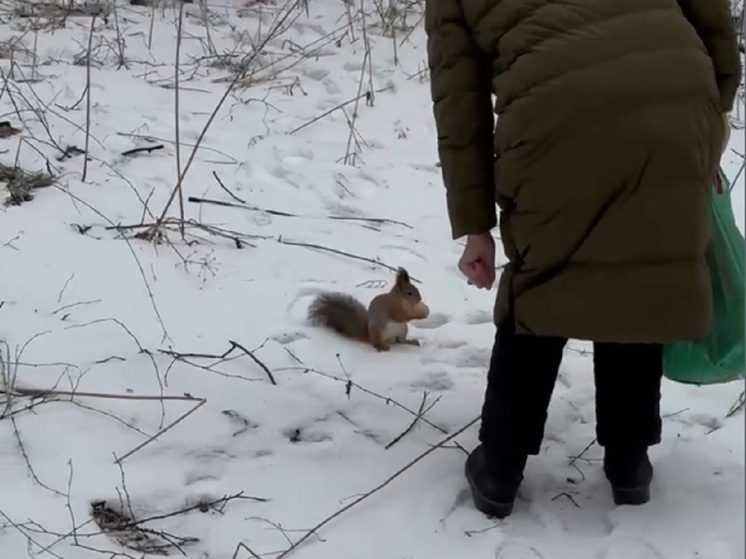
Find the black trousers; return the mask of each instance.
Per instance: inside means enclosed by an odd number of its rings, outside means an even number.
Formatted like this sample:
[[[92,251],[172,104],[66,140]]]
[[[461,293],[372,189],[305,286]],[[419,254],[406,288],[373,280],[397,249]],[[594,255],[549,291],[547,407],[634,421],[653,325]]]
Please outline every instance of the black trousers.
[[[538,455],[544,434],[548,408],[557,377],[567,339],[515,334],[511,326],[504,325],[498,328],[491,358],[479,437],[488,456]],[[596,389],[596,432],[598,445],[606,447],[640,449],[659,443],[661,438],[660,396],[663,346],[659,344],[634,344],[594,343],[594,377]]]

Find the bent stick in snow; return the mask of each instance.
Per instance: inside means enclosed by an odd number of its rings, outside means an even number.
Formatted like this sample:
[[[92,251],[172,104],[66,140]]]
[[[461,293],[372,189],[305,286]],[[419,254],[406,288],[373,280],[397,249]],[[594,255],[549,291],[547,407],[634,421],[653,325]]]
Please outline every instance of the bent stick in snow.
[[[330,516],[325,519],[310,530],[295,543],[279,555],[276,559],[283,559],[322,528],[361,502],[367,499],[381,490],[398,477],[436,450],[440,448],[467,430],[479,421],[480,417],[476,417],[458,430],[431,447],[411,461],[387,479],[371,490],[359,497]]]
[[[15,386],[12,389],[12,394],[17,395],[38,398],[42,397],[55,396],[86,397],[104,399],[139,400],[168,401],[168,400],[200,402],[205,399],[186,395],[148,395],[126,394],[74,391],[51,389],[26,388]]]
[[[213,174],[222,188],[231,196],[240,203],[204,198],[204,197],[189,196],[187,200],[191,203],[202,204],[208,204],[242,209],[250,211],[265,213],[274,216],[291,218],[312,219],[319,219],[337,221],[360,222],[377,225],[386,224],[393,224],[402,226],[413,230],[412,226],[404,222],[386,218],[376,218],[347,216],[325,215],[305,215],[278,210],[262,208],[250,205],[233,194],[220,180],[213,171]]]
[[[107,399],[136,400],[144,401],[148,400],[162,402],[169,400],[188,401],[196,402],[196,405],[128,452],[122,456],[115,459],[115,463],[121,464],[124,460],[154,441],[188,417],[208,401],[204,398],[200,398],[189,395],[149,395],[119,394],[73,391],[36,389],[13,387],[11,394],[36,398],[54,396],[102,398]]]
[[[140,450],[144,447],[157,439],[162,435],[177,425],[205,404],[208,400],[204,399],[194,399],[199,402],[194,407],[190,409],[168,425],[161,429],[155,434],[150,437],[122,456],[115,459],[115,464],[121,464],[126,459]]]
[[[313,249],[329,253],[347,257],[356,260],[369,263],[373,265],[385,268],[393,272],[397,272],[397,268],[375,259],[332,248],[317,244],[288,240],[278,236],[277,242],[288,246],[292,246]],[[415,283],[422,283],[422,281],[410,275],[411,281]]]

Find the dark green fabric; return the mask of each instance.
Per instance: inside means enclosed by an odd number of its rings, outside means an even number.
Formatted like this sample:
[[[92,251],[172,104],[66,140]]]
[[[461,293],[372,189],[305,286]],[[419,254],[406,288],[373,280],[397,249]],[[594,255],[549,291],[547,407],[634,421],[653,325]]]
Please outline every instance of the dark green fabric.
[[[695,341],[676,342],[664,345],[663,362],[665,376],[672,381],[700,385],[708,385],[743,380],[746,375],[746,362],[745,357],[746,299],[744,278],[746,243],[736,223],[732,209],[730,185],[726,176],[722,173],[723,193],[717,195],[713,189],[711,209],[713,224],[713,235],[706,255],[711,278],[714,315],[710,330],[704,337]]]
[[[425,22],[438,147],[453,238],[488,231],[497,224],[495,201],[499,206],[501,239],[510,263],[500,282],[495,318],[498,323],[512,314],[517,332],[615,342],[663,342],[700,337],[708,328],[713,306],[704,254],[710,234],[709,187],[718,167],[724,128],[721,112],[731,106],[740,74],[737,47],[725,0],[588,0],[426,0]]]

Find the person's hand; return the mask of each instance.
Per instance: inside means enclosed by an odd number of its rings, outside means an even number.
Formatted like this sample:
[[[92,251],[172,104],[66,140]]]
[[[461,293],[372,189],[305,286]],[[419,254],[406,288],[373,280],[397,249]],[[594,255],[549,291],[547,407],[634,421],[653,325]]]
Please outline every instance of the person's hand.
[[[470,283],[481,289],[491,289],[494,283],[496,275],[495,270],[495,243],[491,234],[489,232],[481,234],[468,236],[464,250],[458,264],[459,270],[466,276]]]

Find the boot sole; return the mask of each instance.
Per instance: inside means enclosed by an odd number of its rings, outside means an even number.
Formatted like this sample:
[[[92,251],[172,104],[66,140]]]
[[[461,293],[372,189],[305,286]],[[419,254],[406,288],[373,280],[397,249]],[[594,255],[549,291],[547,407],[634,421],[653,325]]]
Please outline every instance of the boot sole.
[[[636,488],[621,488],[612,486],[612,492],[614,501],[617,506],[626,505],[642,505],[647,503],[650,499],[650,485],[644,485]]]
[[[480,493],[478,489],[468,480],[476,509],[486,515],[500,519],[504,519],[512,513],[514,505],[514,502],[503,503],[497,502],[489,499]]]

